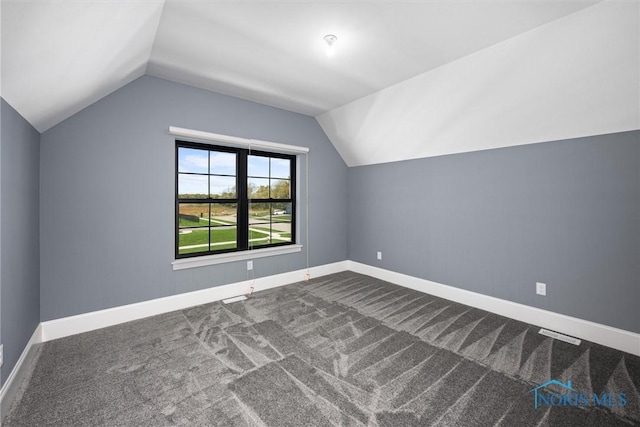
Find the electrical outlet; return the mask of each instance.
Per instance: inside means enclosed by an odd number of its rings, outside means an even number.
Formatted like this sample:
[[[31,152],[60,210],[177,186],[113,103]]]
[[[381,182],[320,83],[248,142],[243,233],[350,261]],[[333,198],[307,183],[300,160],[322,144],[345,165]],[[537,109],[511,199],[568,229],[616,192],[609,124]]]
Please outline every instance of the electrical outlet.
[[[253,270],[253,262],[254,261],[251,260],[247,261],[247,270]]]
[[[539,295],[546,296],[546,283],[536,282],[536,294]]]
[[[382,253],[383,252],[379,251],[377,253],[377,260],[382,260]]]
[[[3,345],[0,345],[0,368],[3,364]]]

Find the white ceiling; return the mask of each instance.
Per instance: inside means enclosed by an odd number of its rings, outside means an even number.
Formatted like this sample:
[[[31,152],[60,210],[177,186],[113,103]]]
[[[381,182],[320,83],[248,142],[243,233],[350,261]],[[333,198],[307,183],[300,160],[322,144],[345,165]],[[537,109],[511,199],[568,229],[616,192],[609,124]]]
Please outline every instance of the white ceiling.
[[[592,5],[597,0],[537,1],[333,1],[224,1],[94,0],[2,1],[2,97],[42,132],[141,75],[148,74],[314,116],[321,114]],[[338,35],[334,57],[326,56],[322,37],[328,33]]]
[[[327,136],[349,166],[365,165],[522,145],[640,129],[640,1],[623,1],[602,2],[517,36],[316,116]]]

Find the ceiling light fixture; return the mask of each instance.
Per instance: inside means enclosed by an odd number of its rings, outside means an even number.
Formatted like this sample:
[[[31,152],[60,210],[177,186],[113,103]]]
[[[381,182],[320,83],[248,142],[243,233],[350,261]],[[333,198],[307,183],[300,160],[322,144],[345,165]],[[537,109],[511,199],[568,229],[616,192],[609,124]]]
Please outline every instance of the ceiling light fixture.
[[[327,45],[326,52],[328,57],[329,56],[333,56],[335,52],[335,49],[334,45],[337,40],[337,36],[336,36],[332,34],[328,34],[323,37],[323,39]]]

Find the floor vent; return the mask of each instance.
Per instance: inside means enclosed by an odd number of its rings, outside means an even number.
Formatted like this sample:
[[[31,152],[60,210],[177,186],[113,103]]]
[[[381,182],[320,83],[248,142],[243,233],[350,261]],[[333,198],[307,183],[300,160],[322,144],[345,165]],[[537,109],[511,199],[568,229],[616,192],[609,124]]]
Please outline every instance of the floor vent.
[[[565,335],[552,331],[544,329],[540,329],[539,333],[543,335],[575,345],[580,345],[581,341],[581,340],[576,338]]]
[[[248,298],[244,295],[239,295],[241,296],[238,296],[230,298],[223,300],[223,303],[227,304],[239,301],[245,300]]]

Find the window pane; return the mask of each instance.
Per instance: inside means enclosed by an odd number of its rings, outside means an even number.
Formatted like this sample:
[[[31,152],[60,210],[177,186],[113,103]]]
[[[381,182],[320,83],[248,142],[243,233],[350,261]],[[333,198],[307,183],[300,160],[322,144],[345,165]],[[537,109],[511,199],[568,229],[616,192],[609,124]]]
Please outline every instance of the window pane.
[[[213,174],[223,175],[227,175],[236,176],[236,153],[219,152],[213,151],[210,154],[210,173]]]
[[[209,247],[209,204],[187,204],[181,203],[179,206],[179,215],[178,254],[186,254],[202,252],[207,252]]]
[[[221,176],[210,176],[210,184],[211,198],[218,199],[220,198],[225,199],[236,199],[236,181],[235,177]]]
[[[208,234],[209,228],[193,228],[191,229],[181,229],[179,233],[179,254],[189,254],[201,252],[207,252],[209,247],[208,240]]]
[[[237,225],[237,203],[226,203],[220,204],[216,203],[211,205],[211,218],[212,226],[225,225]]]
[[[249,208],[249,224],[251,225],[257,223],[269,223],[271,214],[271,203],[250,203]]]
[[[290,181],[282,179],[273,179],[269,182],[271,182],[271,191],[270,196],[274,199],[291,199],[290,186]]]
[[[211,251],[237,248],[237,204],[212,204],[211,207]]]
[[[290,167],[291,161],[287,159],[271,158],[271,178],[281,178],[290,179]]]
[[[208,190],[208,176],[202,175],[178,174],[178,198],[207,198]]]
[[[291,222],[292,205],[291,203],[273,203],[272,206],[273,222]]]
[[[207,174],[208,172],[208,162],[209,152],[206,150],[194,149],[192,148],[178,147],[178,172],[202,173]]]
[[[211,229],[211,251],[217,251],[229,249],[233,249],[237,248],[237,226],[219,226]]]
[[[247,188],[249,198],[258,199],[269,199],[269,179],[261,178],[248,178],[248,190]]]
[[[269,159],[268,157],[249,155],[247,160],[248,164],[248,175],[254,177],[260,177],[269,178]]]
[[[190,227],[203,227],[209,226],[209,204],[194,204],[180,203],[179,208],[179,228]]]

